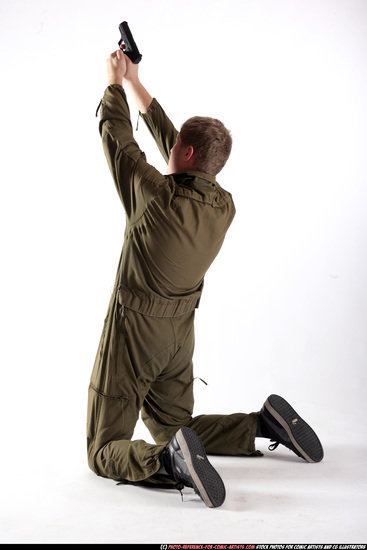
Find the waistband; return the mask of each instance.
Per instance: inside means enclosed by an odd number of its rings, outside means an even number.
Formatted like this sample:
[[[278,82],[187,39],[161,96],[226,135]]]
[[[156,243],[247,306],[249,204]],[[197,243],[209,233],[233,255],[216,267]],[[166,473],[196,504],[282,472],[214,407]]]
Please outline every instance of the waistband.
[[[119,303],[131,309],[147,316],[162,317],[177,317],[185,314],[199,307],[203,284],[199,290],[187,296],[173,299],[167,299],[157,295],[148,295],[139,291],[132,291],[121,285],[116,288]]]

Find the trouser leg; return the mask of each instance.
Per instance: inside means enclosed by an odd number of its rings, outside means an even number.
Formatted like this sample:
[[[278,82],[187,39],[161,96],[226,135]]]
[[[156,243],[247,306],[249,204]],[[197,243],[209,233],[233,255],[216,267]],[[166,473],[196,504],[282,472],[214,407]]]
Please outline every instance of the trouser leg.
[[[202,441],[208,454],[233,455],[261,455],[255,448],[255,438],[258,421],[258,413],[239,413],[228,415],[203,415],[192,417],[194,404],[193,389],[193,364],[192,360],[194,349],[194,313],[172,320],[177,346],[177,351],[172,361],[152,384],[143,404],[142,418],[157,444],[163,444],[169,441],[180,427],[185,425],[194,430]]]
[[[194,311],[177,319],[171,319],[176,345],[175,353],[172,359],[152,383],[143,403],[141,414],[143,420],[157,444],[167,444],[178,430],[191,421],[194,403],[193,392],[193,369],[192,356],[194,348]]]
[[[228,415],[201,415],[194,418],[186,425],[196,432],[202,441],[208,454],[229,455],[261,455],[255,448],[255,439],[258,422],[258,413],[252,413],[248,414],[242,413],[237,413]]]
[[[89,431],[88,444],[88,460],[90,468],[98,475],[118,480],[140,481],[154,475],[160,467],[159,457],[165,446],[152,445],[141,440],[131,441],[139,413],[136,406],[131,399],[119,396],[102,395],[90,385],[88,399],[88,427]]]
[[[87,438],[89,468],[99,475],[119,480],[138,481],[148,478],[156,473],[160,467],[160,455],[165,445],[153,445],[140,440],[136,441],[131,440],[143,401],[152,380],[159,376],[159,371],[169,362],[175,351],[172,335],[165,327],[171,325],[167,320],[162,324],[124,309],[118,302],[117,297],[112,295],[91,378],[88,397]]]

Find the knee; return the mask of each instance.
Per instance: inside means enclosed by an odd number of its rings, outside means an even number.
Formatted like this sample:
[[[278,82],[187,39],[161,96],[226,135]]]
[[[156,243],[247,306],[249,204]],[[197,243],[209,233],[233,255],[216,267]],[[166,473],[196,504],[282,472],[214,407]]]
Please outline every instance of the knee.
[[[181,427],[187,425],[190,421],[192,417],[188,413],[187,417],[179,419],[168,418],[163,420],[162,417],[158,418],[148,413],[146,409],[143,409],[141,415],[143,421],[157,445],[166,445],[172,438]]]

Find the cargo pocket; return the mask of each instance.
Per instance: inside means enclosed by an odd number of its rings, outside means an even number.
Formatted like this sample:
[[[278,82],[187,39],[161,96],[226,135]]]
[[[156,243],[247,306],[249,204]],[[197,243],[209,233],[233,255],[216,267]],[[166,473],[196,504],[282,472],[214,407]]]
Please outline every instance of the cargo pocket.
[[[126,427],[123,420],[125,410],[130,400],[124,396],[115,396],[105,395],[91,385],[89,386],[88,401],[87,436],[88,442],[94,440],[100,440],[98,446],[102,445],[108,441],[130,435],[131,428],[130,423],[130,413],[126,414]],[[103,434],[102,439],[100,434]]]
[[[119,396],[105,395],[90,384],[88,394],[87,425],[87,440],[88,462],[90,468],[97,473],[95,462],[95,457],[101,447],[110,441],[124,439],[131,439],[137,419],[138,412],[129,407],[130,400],[124,396]]]
[[[109,318],[109,314],[108,313],[104,321],[103,329],[102,334],[100,339],[99,348],[99,353],[97,353],[97,355],[99,358],[99,360],[102,360],[106,337],[107,327],[108,322]]]
[[[128,359],[126,351],[127,351],[127,334],[126,325],[127,321],[125,308],[123,305],[119,305],[116,310],[115,327],[115,335],[116,339],[115,346],[113,361],[113,368],[112,373],[114,380],[121,380],[124,367],[126,368],[127,359]]]
[[[111,329],[110,325],[111,315],[109,311],[104,321],[103,328],[99,343],[91,376],[91,382],[93,386],[103,391],[105,389],[104,385],[106,378],[108,375],[107,371],[108,367],[108,352],[110,335]]]
[[[97,430],[99,413],[100,413],[100,402],[98,392],[90,384],[88,391],[87,419],[87,434],[88,448],[90,443],[94,438]]]

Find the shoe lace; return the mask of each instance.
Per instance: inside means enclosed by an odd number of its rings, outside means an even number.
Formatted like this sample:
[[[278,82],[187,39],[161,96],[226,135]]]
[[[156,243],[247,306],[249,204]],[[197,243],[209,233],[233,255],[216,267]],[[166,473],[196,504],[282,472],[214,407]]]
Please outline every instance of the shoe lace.
[[[271,443],[268,448],[269,451],[273,451],[279,446],[280,442],[276,441],[271,441]]]
[[[293,452],[294,453],[298,456],[302,458],[304,458],[303,457],[294,446],[285,442],[281,443],[290,450],[289,451]],[[268,448],[269,451],[273,451],[279,446],[280,442],[271,440],[271,443]]]

